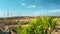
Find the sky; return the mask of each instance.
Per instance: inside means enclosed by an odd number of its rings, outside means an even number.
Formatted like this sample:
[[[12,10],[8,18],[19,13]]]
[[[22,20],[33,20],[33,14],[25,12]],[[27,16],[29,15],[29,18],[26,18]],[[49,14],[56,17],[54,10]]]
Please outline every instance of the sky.
[[[0,0],[0,17],[7,17],[20,16],[60,16],[60,0]]]

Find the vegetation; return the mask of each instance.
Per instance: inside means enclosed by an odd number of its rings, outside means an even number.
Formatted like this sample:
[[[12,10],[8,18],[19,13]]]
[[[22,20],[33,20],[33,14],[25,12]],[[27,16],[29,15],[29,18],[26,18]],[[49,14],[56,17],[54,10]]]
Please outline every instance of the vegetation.
[[[57,22],[56,24],[57,20],[53,20],[54,18],[50,16],[45,16],[43,17],[37,17],[30,22],[27,27],[23,27],[19,24],[17,28],[19,34],[52,34],[50,33],[54,30],[57,30],[57,26],[56,28]]]

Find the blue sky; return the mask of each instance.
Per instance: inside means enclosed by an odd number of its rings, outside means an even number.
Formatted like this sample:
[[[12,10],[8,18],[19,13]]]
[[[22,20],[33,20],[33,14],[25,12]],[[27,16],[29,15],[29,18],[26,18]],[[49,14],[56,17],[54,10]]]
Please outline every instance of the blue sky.
[[[0,0],[0,17],[6,17],[19,16],[43,16],[47,15],[54,16],[60,16],[60,0]]]

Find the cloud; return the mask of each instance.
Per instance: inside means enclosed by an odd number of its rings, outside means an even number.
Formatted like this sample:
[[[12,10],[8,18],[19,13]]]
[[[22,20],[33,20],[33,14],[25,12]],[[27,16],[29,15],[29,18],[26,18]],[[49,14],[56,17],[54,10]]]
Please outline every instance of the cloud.
[[[10,17],[17,16],[18,13],[17,12],[15,13],[12,12],[0,11],[0,17],[3,17],[1,18],[6,17]]]
[[[6,17],[7,15],[7,13],[2,11],[0,13],[0,17]]]
[[[15,13],[11,12],[10,11],[9,16],[7,16],[7,12],[5,12],[1,11],[0,13],[0,17],[10,17],[17,16],[17,15],[20,16],[60,16],[60,10],[41,10],[43,9],[37,11],[31,12],[24,12],[26,11],[22,12],[18,13],[18,12]],[[20,13],[21,13],[21,14],[20,15]]]
[[[46,10],[50,13],[57,12],[55,13],[60,12],[60,10]]]
[[[24,1],[26,0],[21,0]]]
[[[23,6],[28,5],[25,3],[20,4]]]
[[[36,8],[36,5],[29,5],[28,8]]]
[[[41,3],[43,1],[39,0],[34,1],[37,3],[37,2]]]
[[[43,16],[47,15],[50,16],[48,15],[53,16],[59,16],[60,14],[60,10],[38,10],[40,11],[32,12],[32,15],[39,16]]]

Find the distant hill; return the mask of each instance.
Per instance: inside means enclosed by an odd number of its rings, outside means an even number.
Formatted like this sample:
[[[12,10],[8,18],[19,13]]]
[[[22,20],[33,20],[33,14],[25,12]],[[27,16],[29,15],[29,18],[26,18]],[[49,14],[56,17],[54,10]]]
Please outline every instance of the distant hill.
[[[10,17],[4,18],[0,18],[0,23],[2,22],[13,21],[11,22],[23,21],[30,21],[36,17],[26,16],[22,16],[20,17]],[[60,18],[60,16],[52,16],[55,18]],[[40,17],[42,16],[37,16]]]
[[[22,16],[20,17],[10,17],[4,18],[0,18],[0,22],[4,22],[11,21],[17,22],[18,21],[29,21],[33,19],[35,17],[26,16]]]

